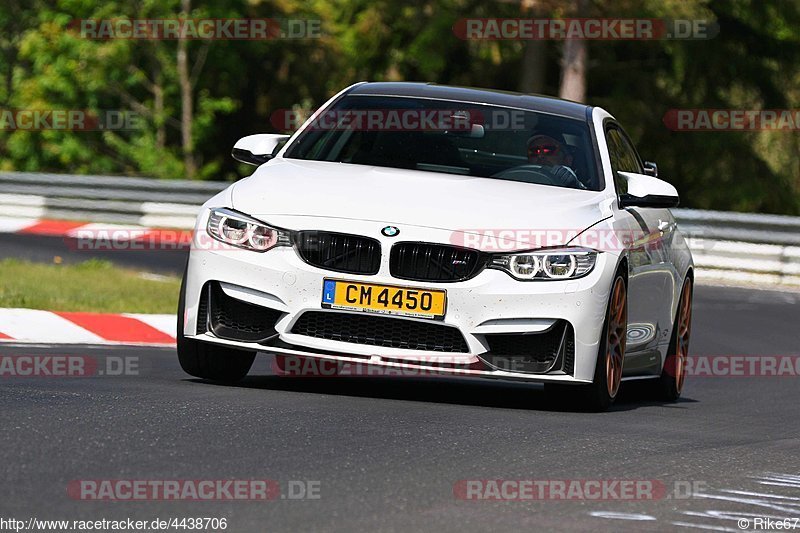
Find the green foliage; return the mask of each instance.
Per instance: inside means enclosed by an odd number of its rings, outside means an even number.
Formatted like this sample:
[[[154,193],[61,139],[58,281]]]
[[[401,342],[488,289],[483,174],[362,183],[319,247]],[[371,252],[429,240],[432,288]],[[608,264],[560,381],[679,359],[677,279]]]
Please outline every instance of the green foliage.
[[[0,109],[38,109],[129,110],[141,117],[141,128],[128,131],[0,131],[0,169],[154,176],[160,178],[183,178],[188,175],[180,125],[183,110],[175,40],[92,40],[81,37],[71,24],[78,19],[208,17],[321,19],[323,36],[313,39],[277,39],[262,41],[189,41],[188,46],[193,116],[191,134],[198,179],[236,179],[252,170],[231,160],[228,154],[237,137],[275,130],[269,119],[275,111],[319,105],[341,88],[360,80],[416,80],[513,90],[521,87],[525,41],[464,41],[451,30],[459,19],[469,17],[575,17],[575,2],[551,0],[217,0],[192,0],[189,14],[181,15],[181,0],[5,0],[0,7]],[[689,133],[668,131],[662,121],[667,110],[689,108],[771,109],[799,107],[800,4],[781,0],[593,0],[587,3],[587,16],[716,20],[720,35],[705,41],[593,41],[588,43],[588,100],[609,110],[627,127],[645,158],[658,161],[662,174],[680,188],[687,206],[800,214],[800,153],[797,132],[723,133]],[[546,94],[558,94],[562,43],[549,42],[538,51],[546,60],[540,84]]]

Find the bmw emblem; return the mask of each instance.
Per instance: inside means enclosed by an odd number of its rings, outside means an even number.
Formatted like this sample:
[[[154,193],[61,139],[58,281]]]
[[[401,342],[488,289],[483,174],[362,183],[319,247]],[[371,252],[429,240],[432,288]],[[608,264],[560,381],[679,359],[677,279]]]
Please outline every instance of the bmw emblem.
[[[393,237],[398,235],[400,231],[397,227],[393,226],[387,226],[383,228],[382,228],[381,232],[383,236],[389,237]]]

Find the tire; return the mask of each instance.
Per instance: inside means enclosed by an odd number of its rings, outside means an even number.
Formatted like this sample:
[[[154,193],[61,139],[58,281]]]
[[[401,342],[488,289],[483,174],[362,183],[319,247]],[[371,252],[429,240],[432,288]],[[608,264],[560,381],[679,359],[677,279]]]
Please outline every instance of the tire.
[[[686,375],[686,365],[688,354],[691,329],[693,282],[691,278],[687,277],[682,288],[678,307],[673,325],[673,332],[660,379],[660,395],[662,399],[671,402],[677,401],[682,392]]]
[[[186,270],[181,285],[177,319],[177,332],[176,336],[178,360],[183,370],[189,375],[213,381],[232,383],[239,381],[247,375],[255,358],[255,352],[246,351],[212,344],[186,338],[183,332],[183,321],[185,305],[185,294]]]
[[[594,376],[592,384],[579,386],[581,406],[587,411],[600,412],[607,410],[613,403],[618,394],[620,386],[626,345],[627,329],[627,284],[624,276],[618,272],[612,285],[600,342]]]

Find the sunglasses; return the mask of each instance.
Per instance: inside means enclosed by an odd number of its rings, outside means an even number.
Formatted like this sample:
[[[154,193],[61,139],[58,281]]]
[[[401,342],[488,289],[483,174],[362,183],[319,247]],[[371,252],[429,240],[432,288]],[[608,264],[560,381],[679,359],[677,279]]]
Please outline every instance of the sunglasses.
[[[549,144],[551,145],[542,145],[532,146],[528,148],[528,154],[538,157],[545,157],[554,155],[559,152],[559,147],[556,145]]]

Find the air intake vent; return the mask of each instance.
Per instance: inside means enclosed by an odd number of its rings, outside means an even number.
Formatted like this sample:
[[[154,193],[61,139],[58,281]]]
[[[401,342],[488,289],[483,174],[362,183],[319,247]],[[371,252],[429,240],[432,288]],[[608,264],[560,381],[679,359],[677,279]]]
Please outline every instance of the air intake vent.
[[[564,355],[563,370],[566,374],[574,376],[575,370],[575,336],[573,328],[571,324],[568,324],[567,333],[566,331],[565,340]]]
[[[198,309],[196,329],[196,334],[200,335],[207,332],[208,326],[208,317],[209,290],[210,282],[207,282],[202,289]]]
[[[547,331],[539,333],[511,334],[489,334],[485,335],[490,351],[479,356],[493,367],[502,370],[513,372],[538,373],[545,373],[554,369],[559,370],[563,369],[566,373],[574,374],[574,334],[572,326],[565,320],[559,320]]]
[[[210,330],[218,337],[226,339],[247,342],[253,342],[262,341],[276,335],[275,324],[282,314],[281,312],[273,309],[256,305],[233,298],[225,294],[217,282],[209,282],[210,302]]]
[[[308,311],[299,318],[292,328],[291,333],[312,337],[358,344],[414,350],[460,353],[465,353],[469,351],[468,345],[459,330],[453,327],[405,319],[366,314]]]

